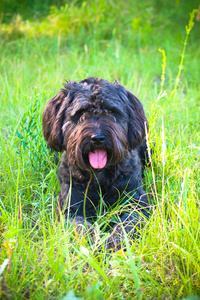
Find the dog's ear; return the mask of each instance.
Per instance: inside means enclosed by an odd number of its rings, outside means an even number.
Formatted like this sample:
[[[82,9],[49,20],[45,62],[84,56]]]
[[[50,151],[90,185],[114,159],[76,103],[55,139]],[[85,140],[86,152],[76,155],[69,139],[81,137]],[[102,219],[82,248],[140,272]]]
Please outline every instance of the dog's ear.
[[[128,106],[129,110],[128,133],[128,137],[129,145],[130,149],[134,149],[140,145],[144,139],[146,131],[147,129],[148,131],[148,124],[144,111],[142,104],[138,98],[131,93],[132,92],[127,91],[127,96],[129,104]]]
[[[51,99],[48,102],[44,109],[42,118],[43,130],[43,134],[45,139],[46,139],[48,147],[52,149],[60,152],[60,151],[64,150],[63,139],[64,139],[62,131],[62,127],[65,119],[66,105],[66,101],[65,97],[66,95],[63,90]]]

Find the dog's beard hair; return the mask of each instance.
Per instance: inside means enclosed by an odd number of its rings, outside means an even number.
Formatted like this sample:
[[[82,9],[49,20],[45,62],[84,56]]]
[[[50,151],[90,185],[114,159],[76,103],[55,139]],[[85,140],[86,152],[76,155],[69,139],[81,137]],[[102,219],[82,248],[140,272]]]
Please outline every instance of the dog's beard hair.
[[[99,120],[95,122],[93,119],[84,121],[77,125],[71,124],[71,129],[68,125],[65,137],[66,145],[66,149],[68,160],[69,165],[73,165],[77,164],[78,167],[83,170],[90,169],[90,165],[88,159],[89,152],[94,150],[98,148],[103,149],[107,152],[108,160],[106,166],[109,167],[118,164],[123,158],[127,156],[128,152],[128,143],[127,136],[125,131],[119,124],[103,118],[99,118]],[[105,144],[102,146],[94,146],[91,142],[91,137],[99,131],[99,133],[103,132],[105,137]]]

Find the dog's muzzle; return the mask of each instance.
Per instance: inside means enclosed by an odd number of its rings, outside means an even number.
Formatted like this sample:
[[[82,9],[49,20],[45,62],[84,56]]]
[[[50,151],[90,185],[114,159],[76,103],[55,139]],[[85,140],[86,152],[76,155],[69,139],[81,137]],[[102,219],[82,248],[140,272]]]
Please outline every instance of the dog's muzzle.
[[[102,148],[105,142],[105,136],[102,134],[98,134],[96,135],[92,135],[91,138],[91,143],[94,148],[94,150],[89,152],[89,162],[92,168],[97,169],[101,169],[105,167],[107,162],[107,152],[103,149]]]
[[[97,135],[92,135],[91,140],[93,144],[98,146],[104,144],[105,140],[105,136],[103,134],[99,134]]]

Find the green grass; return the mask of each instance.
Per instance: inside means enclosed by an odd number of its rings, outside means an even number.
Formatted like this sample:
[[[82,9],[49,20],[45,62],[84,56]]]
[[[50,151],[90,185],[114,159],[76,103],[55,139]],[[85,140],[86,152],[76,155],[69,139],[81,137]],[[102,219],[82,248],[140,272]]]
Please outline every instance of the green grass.
[[[200,23],[196,20],[186,41],[186,26],[192,20],[188,13],[198,7],[198,1],[136,1],[118,2],[98,0],[85,2],[78,1],[60,8],[48,7],[53,2],[47,1],[43,13],[40,5],[34,0],[34,16],[28,9],[18,17],[11,18],[1,27],[0,102],[0,179],[0,243],[1,247],[0,266],[6,265],[4,269],[0,267],[0,298],[5,299],[104,299],[187,299],[196,300],[200,295],[200,216],[199,212],[200,128],[199,108],[200,98],[199,80],[200,76],[200,48],[199,41]],[[152,167],[145,172],[145,189],[153,195],[155,210],[148,224],[142,231],[141,237],[132,243],[127,236],[125,242],[127,250],[113,253],[101,251],[94,245],[88,245],[84,239],[80,241],[72,229],[65,226],[62,214],[59,222],[56,210],[60,188],[57,178],[53,154],[47,149],[42,134],[41,117],[44,106],[48,99],[59,91],[65,79],[80,80],[89,76],[97,76],[112,81],[116,79],[137,95],[144,105],[150,125],[150,144],[157,142],[152,160]],[[109,215],[97,221],[96,230],[98,236],[100,227]],[[109,233],[102,233],[102,243]],[[166,56],[166,64],[162,61],[164,52]],[[49,17],[45,14],[50,10]],[[29,23],[24,20],[29,17]],[[184,54],[184,40],[186,47]]]

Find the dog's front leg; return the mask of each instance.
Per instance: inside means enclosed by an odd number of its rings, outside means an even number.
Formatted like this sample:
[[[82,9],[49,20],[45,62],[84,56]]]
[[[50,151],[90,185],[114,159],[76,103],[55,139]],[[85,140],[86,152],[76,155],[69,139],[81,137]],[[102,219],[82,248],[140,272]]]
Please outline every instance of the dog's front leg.
[[[122,248],[122,244],[124,244],[125,234],[126,233],[132,240],[140,235],[140,230],[145,226],[146,222],[150,215],[149,211],[150,207],[148,204],[148,200],[145,194],[144,196],[142,197],[144,201],[142,206],[138,204],[140,201],[131,204],[132,210],[131,208],[129,212],[125,212],[120,215],[118,223],[114,226],[113,230],[107,242],[107,247],[113,249],[118,250]]]
[[[136,235],[138,235],[140,229],[144,226],[145,222],[145,219],[143,214],[136,212],[138,211],[134,211],[130,213],[131,214],[125,213],[120,216],[120,221],[115,227],[119,229],[123,226],[125,231],[133,237]],[[121,229],[120,230],[120,232],[122,232]]]
[[[93,242],[94,242],[95,236],[95,232],[94,227],[90,222],[86,221],[84,217],[80,216],[75,216],[77,217],[71,217],[69,221],[71,225],[74,229],[74,230],[79,236],[81,239],[84,235],[85,239],[87,236]],[[68,222],[68,220],[65,221]]]
[[[79,241],[79,242],[83,241],[83,238],[90,242],[90,243],[94,243],[95,241],[95,231],[94,227],[87,219],[87,213],[84,217],[84,208],[83,210],[84,204],[84,192],[79,189],[70,189],[70,187],[68,184],[62,183],[60,197],[59,201],[60,207],[61,210],[64,211],[66,224],[70,224],[74,231],[76,236]]]
[[[129,232],[132,237],[140,235],[139,234],[140,229],[144,226],[147,220],[150,216],[150,212],[151,204],[146,195],[147,194],[142,194],[144,195],[140,195],[139,200],[135,200],[137,201],[131,203],[131,208],[129,212],[125,212],[120,215],[119,219],[120,223],[115,226],[118,227],[123,226],[127,234]]]
[[[120,217],[120,218],[119,222],[115,225],[112,232],[110,236],[107,240],[107,248],[109,249],[116,250],[114,251],[119,250],[124,247],[125,233],[125,232],[132,238],[133,238],[139,235],[138,230],[142,226],[142,222],[144,222],[144,218],[143,218],[137,213],[133,214],[123,213]]]

